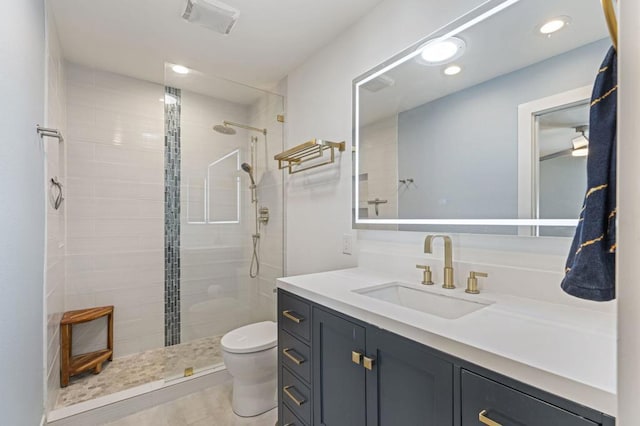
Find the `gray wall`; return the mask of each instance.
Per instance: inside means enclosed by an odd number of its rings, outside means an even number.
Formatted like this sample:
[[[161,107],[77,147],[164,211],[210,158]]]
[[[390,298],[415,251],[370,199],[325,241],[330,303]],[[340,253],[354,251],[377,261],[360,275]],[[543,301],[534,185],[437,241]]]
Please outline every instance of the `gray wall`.
[[[43,286],[45,205],[42,143],[36,135],[35,126],[43,121],[44,99],[44,4],[42,0],[4,1],[0,21],[0,91],[2,98],[0,105],[0,127],[2,134],[0,141],[0,193],[2,200],[0,211],[0,339],[0,399],[1,423],[6,425],[27,426],[39,425],[42,417],[44,401],[43,320]]]
[[[399,218],[517,218],[517,152],[517,108],[519,104],[593,83],[596,73],[609,45],[609,40],[603,40],[472,87],[399,114],[399,162],[403,176],[412,176],[417,181],[412,191],[404,193],[399,200]]]

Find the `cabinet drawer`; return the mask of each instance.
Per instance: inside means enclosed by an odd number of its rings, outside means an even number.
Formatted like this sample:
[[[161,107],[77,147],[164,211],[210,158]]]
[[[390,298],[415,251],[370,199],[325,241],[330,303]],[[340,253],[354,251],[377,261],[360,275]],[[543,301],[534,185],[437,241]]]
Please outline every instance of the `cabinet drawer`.
[[[281,426],[306,426],[306,424],[299,420],[287,406],[283,404],[283,409],[281,415]]]
[[[301,342],[284,330],[281,330],[279,334],[279,349],[281,356],[282,364],[286,366],[292,371],[297,374],[309,384],[311,380],[311,356],[309,346]]]
[[[281,397],[286,407],[287,407],[295,414],[306,423],[309,424],[311,416],[311,390],[285,368],[282,368],[282,380]]]
[[[597,424],[543,401],[520,392],[501,384],[462,369],[462,426],[496,425],[509,426],[515,425],[522,426],[597,426]]]
[[[311,309],[309,304],[301,300],[279,291],[279,321],[280,327],[288,331],[292,334],[301,338],[306,341],[309,341],[311,323],[310,319]]]

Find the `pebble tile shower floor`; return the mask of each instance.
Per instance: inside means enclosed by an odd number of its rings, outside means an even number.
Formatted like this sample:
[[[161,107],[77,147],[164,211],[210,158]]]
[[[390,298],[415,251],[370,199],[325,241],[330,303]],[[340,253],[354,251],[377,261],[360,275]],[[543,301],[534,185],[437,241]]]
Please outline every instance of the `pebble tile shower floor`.
[[[177,378],[183,376],[185,368],[193,366],[197,370],[204,368],[209,368],[223,363],[222,353],[220,344],[221,336],[205,338],[173,346],[156,349],[137,354],[115,359],[111,362],[104,364],[102,373],[95,375],[89,372],[71,378],[70,385],[60,390],[55,409],[68,406],[118,392],[148,383],[160,380]]]

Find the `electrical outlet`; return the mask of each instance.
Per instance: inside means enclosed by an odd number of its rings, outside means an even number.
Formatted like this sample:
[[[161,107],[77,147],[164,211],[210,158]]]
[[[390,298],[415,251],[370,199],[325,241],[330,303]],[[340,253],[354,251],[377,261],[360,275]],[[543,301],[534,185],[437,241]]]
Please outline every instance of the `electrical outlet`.
[[[342,246],[342,253],[344,254],[351,255],[352,253],[352,246],[353,242],[352,235],[350,234],[345,234],[343,235]]]

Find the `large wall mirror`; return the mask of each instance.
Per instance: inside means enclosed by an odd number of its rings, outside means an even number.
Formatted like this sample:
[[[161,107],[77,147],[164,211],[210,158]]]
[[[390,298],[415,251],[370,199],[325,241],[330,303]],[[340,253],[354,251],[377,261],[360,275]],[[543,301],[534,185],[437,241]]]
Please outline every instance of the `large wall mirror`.
[[[490,1],[354,80],[354,223],[357,228],[460,232],[541,236],[572,236],[586,187],[586,160],[588,153],[589,97],[599,66],[611,44],[599,0],[511,0]]]

